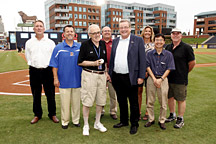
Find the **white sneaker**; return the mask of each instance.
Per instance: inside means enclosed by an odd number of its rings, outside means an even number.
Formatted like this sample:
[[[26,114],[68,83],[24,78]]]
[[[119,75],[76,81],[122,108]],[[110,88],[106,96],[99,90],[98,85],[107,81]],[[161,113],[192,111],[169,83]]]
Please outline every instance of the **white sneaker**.
[[[106,132],[107,130],[103,125],[103,123],[102,125],[99,121],[96,125],[96,123],[94,124],[94,128],[100,131],[101,132]]]
[[[89,136],[89,125],[84,125],[83,130],[83,135],[85,136]]]

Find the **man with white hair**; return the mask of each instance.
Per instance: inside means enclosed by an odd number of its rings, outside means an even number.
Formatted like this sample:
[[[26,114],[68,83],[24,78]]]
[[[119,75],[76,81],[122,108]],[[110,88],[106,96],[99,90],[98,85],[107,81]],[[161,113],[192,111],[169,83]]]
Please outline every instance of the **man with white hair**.
[[[90,107],[92,107],[95,100],[96,102],[96,119],[94,124],[94,128],[97,129],[102,132],[106,132],[108,130],[100,123],[100,119],[102,108],[106,103],[106,80],[109,80],[109,77],[107,73],[106,66],[107,60],[106,51],[106,47],[105,42],[100,40],[100,29],[98,25],[92,24],[94,25],[89,26],[88,30],[88,34],[90,38],[90,39],[86,41],[81,44],[80,51],[78,59],[78,65],[82,66],[83,68],[81,82],[81,98],[83,106],[83,118],[84,120],[83,135],[89,135],[89,126],[88,122],[89,114]]]

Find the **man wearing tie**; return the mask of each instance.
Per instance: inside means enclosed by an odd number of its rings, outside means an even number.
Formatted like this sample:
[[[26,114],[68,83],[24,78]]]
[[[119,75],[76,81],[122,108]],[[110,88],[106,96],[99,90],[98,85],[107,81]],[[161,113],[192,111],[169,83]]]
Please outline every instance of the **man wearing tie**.
[[[110,62],[109,68],[109,72],[112,82],[113,86],[116,91],[120,110],[120,122],[112,127],[116,128],[120,128],[124,126],[128,126],[128,103],[127,98],[129,98],[130,106],[130,121],[131,123],[130,134],[136,134],[139,126],[138,122],[139,120],[139,116],[138,93],[138,84],[142,84],[144,80],[145,76],[146,68],[146,62],[145,53],[144,42],[142,38],[131,34],[131,26],[130,21],[122,19],[119,24],[119,27],[121,36],[113,40],[112,47]]]

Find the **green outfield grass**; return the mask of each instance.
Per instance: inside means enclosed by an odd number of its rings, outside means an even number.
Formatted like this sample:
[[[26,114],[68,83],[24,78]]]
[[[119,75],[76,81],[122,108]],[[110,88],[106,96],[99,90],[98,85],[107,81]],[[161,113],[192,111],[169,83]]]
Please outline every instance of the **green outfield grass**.
[[[22,57],[19,56],[17,51],[3,51],[5,52],[0,52],[0,72],[4,72],[16,70],[27,69],[28,67],[25,61]]]
[[[216,66],[213,67],[203,67],[195,68],[189,75],[189,81],[187,101],[187,107],[184,118],[185,122],[185,126],[181,129],[173,129],[174,122],[165,125],[168,127],[165,131],[161,130],[157,124],[159,113],[159,106],[158,101],[156,101],[155,108],[155,112],[156,124],[151,127],[147,128],[144,127],[145,122],[141,120],[139,123],[140,126],[136,135],[130,135],[129,132],[130,126],[117,129],[112,128],[113,125],[119,122],[119,120],[112,120],[109,115],[109,99],[107,99],[107,105],[105,108],[106,112],[101,121],[109,130],[105,133],[101,133],[93,128],[95,113],[95,106],[91,108],[89,121],[90,125],[90,136],[86,137],[82,136],[82,129],[83,123],[81,111],[81,129],[70,125],[67,130],[63,130],[60,123],[56,124],[47,118],[47,106],[45,96],[42,97],[43,117],[37,124],[30,125],[30,122],[33,117],[32,106],[32,96],[12,96],[0,95],[0,143],[2,144],[6,143],[13,144],[36,144],[40,143],[45,144],[57,144],[61,143],[64,144],[73,143],[78,144],[82,143],[95,144],[103,144],[108,143],[119,144],[140,144],[144,143],[157,144],[174,143],[178,144],[182,143],[187,144],[208,144],[215,143],[216,139],[215,135],[216,135],[215,129],[216,129],[215,117],[216,109]],[[60,100],[59,95],[56,95],[57,116],[60,120]],[[143,115],[145,110],[145,95],[143,91],[143,100],[142,109]],[[205,62],[216,62],[216,55],[210,58]],[[196,55],[196,57],[200,62],[204,61],[202,57]],[[12,58],[9,57],[8,64],[4,63],[4,65],[10,65]],[[15,53],[10,55],[19,59]],[[0,62],[2,59],[2,53],[0,53]],[[8,70],[17,70],[18,66],[13,69]],[[26,64],[22,60],[20,63]]]
[[[215,63],[216,61],[216,55],[214,54],[215,55],[203,54],[197,54],[195,55],[196,61],[196,63],[200,64],[205,63]],[[216,53],[216,49],[194,49],[195,52],[212,52]]]

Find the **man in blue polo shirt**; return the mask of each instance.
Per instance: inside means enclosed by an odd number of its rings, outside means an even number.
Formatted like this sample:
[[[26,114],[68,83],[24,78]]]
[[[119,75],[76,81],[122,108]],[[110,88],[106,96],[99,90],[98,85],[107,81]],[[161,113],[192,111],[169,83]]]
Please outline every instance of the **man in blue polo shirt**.
[[[156,96],[156,91],[159,100],[160,106],[161,104],[160,111],[159,121],[158,123],[161,129],[164,130],[166,129],[165,124],[167,107],[168,95],[168,88],[169,86],[167,77],[170,71],[175,69],[175,66],[173,57],[172,53],[168,51],[163,49],[163,45],[165,44],[165,38],[163,34],[156,34],[154,38],[155,44],[155,49],[147,53],[147,70],[150,76],[147,80],[147,88],[148,86],[147,93],[148,97],[147,106],[147,111],[149,115],[149,117],[148,121],[145,125],[145,127],[149,127],[153,124],[155,123],[154,112],[154,104]]]
[[[67,129],[69,124],[70,118],[70,109],[71,109],[72,119],[73,126],[80,127],[80,122],[79,124],[80,116],[80,94],[81,80],[81,76],[82,68],[79,66],[77,64],[78,57],[80,49],[80,44],[75,42],[73,40],[75,33],[73,26],[69,25],[68,25],[64,27],[63,32],[65,38],[64,42],[61,43],[56,46],[53,51],[49,66],[53,67],[54,83],[55,87],[59,87],[61,103],[61,117],[62,127],[63,129]],[[71,108],[70,107],[71,104]]]

